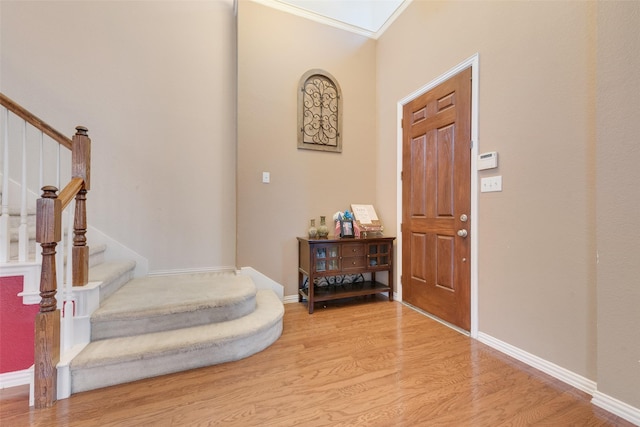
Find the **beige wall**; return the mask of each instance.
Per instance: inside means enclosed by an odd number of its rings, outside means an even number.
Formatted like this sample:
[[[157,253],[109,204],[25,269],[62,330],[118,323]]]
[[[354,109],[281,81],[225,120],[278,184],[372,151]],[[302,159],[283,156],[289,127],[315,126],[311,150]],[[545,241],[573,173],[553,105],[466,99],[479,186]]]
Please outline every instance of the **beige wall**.
[[[640,211],[640,97],[640,2],[600,2],[598,6],[598,22],[597,159],[597,238],[599,259],[597,279],[598,287],[598,391],[640,408],[640,262],[640,228],[637,223]]]
[[[151,271],[199,268],[235,267],[235,81],[235,22],[232,0],[203,1],[128,2],[1,1],[1,67],[0,90],[29,109],[59,130],[71,134],[77,124],[88,126],[93,143],[92,188],[88,198],[89,220],[91,225],[148,259]]]
[[[376,203],[376,154],[375,41],[248,1],[240,1],[238,15],[238,178],[238,266],[252,266],[285,286],[285,295],[297,295],[297,237],[306,235],[310,219],[325,215],[329,221],[336,211],[348,209],[351,203]],[[343,150],[342,154],[297,149],[297,87],[300,76],[313,67],[323,69],[334,75],[341,87],[343,96]],[[271,184],[262,184],[261,178],[263,170],[271,173]]]
[[[596,376],[595,293],[595,216],[594,212],[595,134],[594,113],[595,83],[594,4],[582,2],[460,2],[414,1],[378,41],[378,83],[379,158],[378,183],[394,180],[396,175],[396,107],[398,101],[476,53],[479,57],[479,152],[498,151],[500,162],[498,170],[481,172],[480,176],[503,175],[503,192],[479,194],[479,331],[594,380]],[[394,187],[380,185],[377,190],[379,208],[395,222],[396,192]]]
[[[396,102],[475,53],[480,54],[480,152],[498,150],[505,191],[479,195],[479,330],[597,382],[599,391],[640,408],[638,358],[640,353],[638,271],[639,152],[638,98],[625,95],[640,93],[639,10],[638,2],[442,2],[416,0],[377,42],[243,0],[239,2],[238,67],[236,79],[234,21],[230,1],[192,2],[16,2],[0,1],[0,90],[19,101],[62,131],[83,123],[89,127],[94,142],[93,188],[89,198],[90,220],[102,230],[150,259],[152,271],[235,265],[236,221],[238,266],[250,265],[285,285],[285,295],[296,294],[296,236],[305,234],[309,218],[330,215],[354,202],[373,203],[388,229],[396,223]],[[341,155],[296,149],[296,88],[299,77],[310,68],[324,68],[338,78],[344,93],[344,150]],[[262,170],[271,172],[272,184],[260,183]],[[236,177],[236,86],[238,124]]]

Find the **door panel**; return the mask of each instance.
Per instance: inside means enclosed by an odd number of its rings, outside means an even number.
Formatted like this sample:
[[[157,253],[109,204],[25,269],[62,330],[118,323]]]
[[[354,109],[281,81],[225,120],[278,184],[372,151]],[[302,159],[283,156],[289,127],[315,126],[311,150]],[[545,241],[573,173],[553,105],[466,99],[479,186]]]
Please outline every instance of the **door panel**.
[[[453,217],[453,188],[454,180],[453,173],[454,169],[453,164],[453,156],[454,152],[453,145],[454,139],[452,135],[454,130],[454,126],[448,126],[438,130],[437,143],[436,149],[437,157],[436,170],[437,168],[437,190],[435,194],[437,201],[437,217]]]
[[[452,268],[453,264],[454,244],[452,237],[439,235],[437,238],[437,247],[435,253],[435,257],[437,262],[436,271],[437,277],[436,286],[453,291],[454,291],[454,272]]]
[[[411,277],[414,283],[419,282],[426,283],[427,281],[426,273],[432,270],[427,268],[425,264],[429,260],[426,256],[427,251],[428,239],[427,235],[415,232],[410,235],[411,241],[411,251],[414,256],[414,261],[411,265]]]
[[[405,206],[410,210],[412,217],[425,216],[428,209],[426,195],[428,190],[425,185],[431,181],[425,178],[428,171],[426,165],[426,147],[427,147],[425,134],[420,136],[411,141],[411,157],[416,165],[415,172],[408,177],[411,181],[412,197],[408,206]]]
[[[466,330],[470,329],[470,238],[461,236],[457,232],[462,229],[470,230],[470,222],[460,219],[463,213],[470,219],[470,148],[471,72],[470,67],[405,105],[403,115],[403,207],[402,224],[403,248],[403,298],[408,302]]]

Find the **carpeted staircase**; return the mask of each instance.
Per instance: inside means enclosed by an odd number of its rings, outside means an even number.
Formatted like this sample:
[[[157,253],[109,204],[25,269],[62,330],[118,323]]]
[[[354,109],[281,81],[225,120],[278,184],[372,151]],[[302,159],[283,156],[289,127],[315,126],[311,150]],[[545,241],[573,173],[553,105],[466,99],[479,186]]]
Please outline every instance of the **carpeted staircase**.
[[[232,273],[203,273],[133,279],[111,294],[91,316],[91,341],[70,363],[71,393],[79,392],[171,373],[242,359],[265,349],[279,338],[282,331],[283,305],[279,297],[270,289],[257,290],[250,276]]]
[[[74,315],[74,333],[90,341],[87,345],[76,345],[62,356],[58,369],[58,398],[65,398],[70,394],[201,367],[242,359],[265,349],[277,340],[282,332],[284,309],[280,296],[271,287],[258,280],[259,290],[251,275],[240,272],[204,273],[134,278],[135,262],[130,260],[105,261],[106,246],[90,243],[89,284],[74,290],[79,312]],[[19,210],[10,209],[10,243],[11,263],[17,263],[18,243]],[[35,209],[28,211],[29,263],[34,264],[35,252],[41,250],[35,241]],[[39,301],[36,292],[33,303]],[[61,301],[62,296],[59,291],[57,298]]]

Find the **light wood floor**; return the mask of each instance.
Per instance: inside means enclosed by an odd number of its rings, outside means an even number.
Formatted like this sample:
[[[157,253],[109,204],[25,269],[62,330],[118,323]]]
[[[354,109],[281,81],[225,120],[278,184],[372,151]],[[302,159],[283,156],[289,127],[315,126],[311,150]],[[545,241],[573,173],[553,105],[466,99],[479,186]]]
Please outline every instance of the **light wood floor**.
[[[199,425],[259,426],[500,426],[504,425],[587,426],[626,426],[630,424],[590,404],[589,396],[442,325],[398,303],[379,298],[335,303],[324,308],[319,303],[311,316],[303,304],[287,304],[283,335],[273,346],[258,354],[240,361],[78,394],[58,402],[55,407],[41,410],[29,409],[27,386],[0,390],[0,426],[188,426]]]

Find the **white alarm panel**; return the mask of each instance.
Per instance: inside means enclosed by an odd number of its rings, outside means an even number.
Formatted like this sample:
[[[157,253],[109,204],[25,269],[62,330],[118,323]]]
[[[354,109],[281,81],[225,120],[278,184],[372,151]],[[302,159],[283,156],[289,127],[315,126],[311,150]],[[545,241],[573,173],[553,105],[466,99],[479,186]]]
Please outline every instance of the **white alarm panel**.
[[[479,170],[483,170],[495,168],[498,166],[498,153],[494,151],[495,152],[491,152],[483,153],[478,156],[477,169]]]

